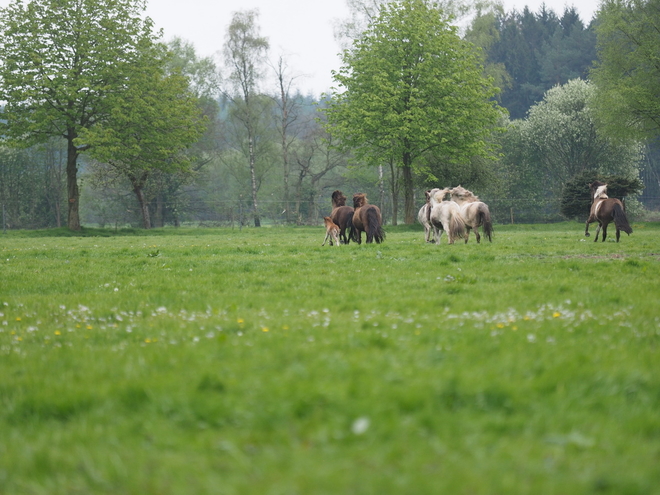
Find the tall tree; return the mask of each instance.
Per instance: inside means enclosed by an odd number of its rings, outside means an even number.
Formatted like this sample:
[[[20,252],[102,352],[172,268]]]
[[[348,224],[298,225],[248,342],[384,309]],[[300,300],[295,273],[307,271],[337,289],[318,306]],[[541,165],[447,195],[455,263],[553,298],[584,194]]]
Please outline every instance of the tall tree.
[[[615,142],[599,129],[592,105],[595,89],[593,85],[580,79],[575,79],[563,86],[558,86],[548,91],[543,101],[532,107],[526,120],[522,126],[523,136],[528,158],[536,166],[537,180],[546,184],[545,189],[559,194],[568,180],[585,171],[592,171],[604,174],[616,174],[633,178],[638,177],[641,154],[640,144],[635,141]]]
[[[442,11],[424,0],[404,0],[383,7],[378,18],[355,44],[353,49],[344,51],[342,68],[333,76],[340,88],[333,91],[332,102],[326,109],[329,131],[340,139],[341,146],[354,152],[357,159],[377,166],[393,159],[402,170],[404,198],[404,222],[415,222],[414,181],[417,159],[432,151],[450,161],[465,162],[475,155],[488,154],[484,139],[500,113],[491,97],[497,93],[490,80],[484,77],[473,45],[461,39]]]
[[[658,137],[660,133],[660,61],[660,0],[605,0],[601,5],[597,27],[598,49],[598,63],[591,76],[598,89],[598,107],[600,115],[610,128],[623,135]]]
[[[177,73],[165,74],[165,60],[152,59],[151,63],[143,63],[141,75],[132,77],[127,87],[113,104],[114,110],[106,121],[88,129],[81,130],[80,141],[89,145],[91,156],[107,164],[120,174],[129,179],[141,209],[144,228],[152,228],[147,199],[144,194],[147,181],[155,170],[170,172],[190,168],[190,156],[183,152],[202,136],[207,122],[202,116],[195,97],[189,90],[188,79]]]
[[[274,69],[278,85],[278,96],[275,100],[278,108],[278,130],[280,134],[281,155],[283,170],[283,189],[285,217],[288,223],[290,220],[290,175],[291,167],[290,158],[291,154],[290,150],[292,145],[296,138],[302,126],[295,126],[300,117],[300,113],[301,99],[300,94],[292,94],[293,84],[296,77],[288,75],[288,69],[285,59],[281,56],[278,60],[277,64]]]
[[[260,36],[257,22],[258,16],[258,10],[235,12],[229,26],[224,47],[225,59],[230,71],[230,80],[234,86],[234,95],[229,95],[234,103],[235,115],[242,123],[247,135],[247,156],[250,175],[252,202],[255,228],[261,226],[258,204],[258,185],[257,181],[255,141],[257,137],[258,122],[263,116],[263,109],[257,92],[259,79],[261,78],[266,55],[269,45],[267,39]]]
[[[1,134],[16,143],[31,144],[56,136],[65,137],[67,145],[68,227],[73,230],[80,230],[78,171],[78,156],[89,147],[78,139],[82,130],[91,128],[100,122],[104,122],[113,111],[112,105],[117,99],[108,97],[122,92],[128,79],[140,71],[140,58],[154,45],[155,37],[150,19],[141,17],[145,7],[144,0],[32,0],[26,5],[20,0],[13,0],[9,6],[0,10],[0,100],[7,102],[2,115]]]

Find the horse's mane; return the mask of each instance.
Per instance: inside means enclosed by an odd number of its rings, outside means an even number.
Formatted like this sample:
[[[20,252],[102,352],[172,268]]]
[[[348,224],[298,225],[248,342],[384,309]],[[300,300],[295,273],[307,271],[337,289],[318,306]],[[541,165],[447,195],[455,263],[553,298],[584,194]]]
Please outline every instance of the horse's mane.
[[[429,203],[432,199],[433,200],[437,203],[439,203],[445,200],[445,196],[449,193],[449,188],[439,189],[441,188],[436,188],[429,191]]]
[[[332,194],[331,199],[332,197],[332,203],[334,207],[345,206],[346,200],[346,196],[339,190],[335,190]]]
[[[365,193],[355,193],[353,197],[354,208],[358,208],[368,204],[368,201]]]
[[[450,192],[452,196],[462,196],[462,199],[467,202],[478,202],[480,201],[479,197],[473,194],[472,191],[466,189],[459,185],[451,190]]]
[[[610,197],[606,194],[607,192],[607,186],[608,185],[604,184],[602,185],[597,187],[597,188],[594,194],[594,200],[597,199],[607,199]]]

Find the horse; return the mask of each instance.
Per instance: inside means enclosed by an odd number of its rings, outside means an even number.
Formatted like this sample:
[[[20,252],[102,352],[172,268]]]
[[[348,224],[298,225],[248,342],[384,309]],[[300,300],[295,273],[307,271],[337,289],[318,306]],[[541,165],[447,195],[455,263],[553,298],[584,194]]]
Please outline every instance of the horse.
[[[429,191],[429,202],[430,208],[429,221],[433,229],[435,242],[439,245],[442,234],[442,231],[446,231],[448,236],[448,244],[454,244],[455,238],[464,238],[466,234],[466,226],[460,214],[460,209],[457,203],[451,200],[447,201],[443,200],[449,192],[449,188],[440,189],[436,188]]]
[[[382,243],[385,237],[385,233],[382,228],[382,218],[380,210],[376,205],[369,204],[365,193],[357,193],[353,195],[354,209],[354,213],[352,219],[352,225],[351,236],[356,243],[361,244],[362,232],[366,232],[366,243]]]
[[[465,243],[468,242],[470,232],[473,228],[478,244],[481,238],[478,227],[482,227],[483,233],[491,243],[492,241],[493,227],[489,207],[470,191],[460,186],[460,185],[450,190],[451,199],[460,206],[460,214],[466,225],[467,231],[465,238]]]
[[[426,201],[424,205],[420,209],[418,213],[418,220],[424,228],[425,234],[425,241],[428,243],[435,242],[433,238],[432,239],[433,230],[429,220],[430,214],[430,191],[425,191]]]
[[[326,230],[326,235],[322,245],[323,247],[328,239],[331,246],[332,246],[334,240],[334,245],[339,246],[340,242],[339,237],[340,230],[338,226],[332,221],[331,217],[325,215],[324,222]]]
[[[616,230],[616,242],[619,242],[620,235],[620,231],[624,231],[629,235],[633,232],[628,222],[622,202],[615,198],[609,198],[606,193],[607,191],[607,184],[595,180],[590,186],[590,191],[592,199],[592,203],[589,216],[585,225],[585,236],[589,237],[589,224],[597,221],[599,225],[596,232],[594,242],[598,242],[598,236],[602,227],[602,242],[605,242],[607,235],[607,227],[610,222],[614,222]]]
[[[352,229],[352,219],[354,211],[354,208],[346,205],[346,196],[339,190],[335,190],[332,194],[331,198],[332,200],[332,210],[330,217],[335,224],[339,227],[340,231],[339,235],[340,239],[344,244],[348,244],[350,241],[350,233]],[[347,238],[346,231],[349,230],[349,235]]]

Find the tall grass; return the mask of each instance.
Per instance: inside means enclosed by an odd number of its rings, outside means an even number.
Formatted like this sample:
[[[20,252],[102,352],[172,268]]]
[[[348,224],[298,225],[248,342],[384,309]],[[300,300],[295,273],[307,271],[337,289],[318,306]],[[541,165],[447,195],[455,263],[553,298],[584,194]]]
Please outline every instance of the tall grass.
[[[0,494],[359,494],[408,493],[496,494],[660,493],[660,224],[640,224],[619,243],[585,241],[579,224],[498,227],[492,244],[425,245],[422,231],[390,227],[385,244],[322,247],[322,228],[229,229],[140,232],[89,231],[82,237],[11,233],[0,240]]]

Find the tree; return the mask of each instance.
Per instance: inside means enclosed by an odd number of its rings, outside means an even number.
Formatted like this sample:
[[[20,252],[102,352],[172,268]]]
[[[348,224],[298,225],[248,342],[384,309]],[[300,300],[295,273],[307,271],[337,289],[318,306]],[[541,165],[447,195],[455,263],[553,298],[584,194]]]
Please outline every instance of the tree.
[[[188,79],[177,73],[165,74],[165,60],[151,59],[151,63],[142,63],[142,72],[129,80],[127,87],[112,104],[113,110],[107,120],[88,129],[82,129],[79,141],[88,144],[92,157],[107,164],[119,174],[129,179],[141,209],[144,228],[149,229],[151,225],[147,199],[144,194],[146,183],[154,170],[169,172],[189,169],[191,157],[183,152],[204,133],[206,123],[197,104],[197,100],[188,89],[189,85]]]
[[[589,170],[607,174],[617,174],[633,178],[637,176],[641,155],[639,143],[633,141],[615,142],[599,128],[592,106],[595,88],[592,84],[576,78],[563,86],[557,86],[546,93],[544,100],[532,107],[522,129],[528,158],[536,167],[539,183],[544,182],[547,190],[555,192],[558,197],[567,181],[581,172]]]
[[[342,68],[333,75],[340,88],[333,90],[332,101],[326,110],[329,131],[339,139],[341,147],[352,150],[358,160],[377,166],[393,159],[402,170],[404,198],[404,222],[415,222],[414,181],[417,160],[429,151],[460,164],[475,155],[488,154],[485,138],[500,113],[497,106],[491,99],[496,93],[491,81],[483,77],[473,45],[460,39],[456,28],[450,25],[443,13],[432,4],[419,0],[405,0],[383,6],[377,19],[354,45],[353,49],[344,51]]]
[[[285,215],[288,223],[290,219],[290,177],[291,165],[290,163],[291,147],[302,127],[296,124],[300,117],[301,98],[299,93],[295,95],[292,94],[292,86],[296,76],[288,76],[287,65],[283,57],[279,57],[276,67],[274,68],[278,86],[279,97],[275,99],[278,109],[278,123],[277,127],[280,134],[281,155],[283,170],[283,185],[284,207]]]
[[[638,194],[644,189],[644,185],[639,178],[632,178],[617,176],[605,176],[592,171],[585,171],[575,176],[567,182],[563,188],[560,205],[560,211],[563,216],[569,219],[576,219],[579,221],[584,222],[589,215],[590,208],[593,200],[590,196],[589,185],[597,180],[607,184],[607,193],[609,197],[619,199],[624,201],[627,196]]]
[[[252,201],[254,212],[254,221],[255,227],[260,227],[260,219],[258,205],[258,187],[256,169],[256,161],[255,142],[257,135],[258,122],[264,113],[264,109],[257,94],[257,85],[262,73],[262,68],[269,45],[267,39],[260,36],[258,26],[256,22],[258,15],[256,10],[235,13],[229,26],[224,50],[226,62],[230,69],[230,80],[234,86],[236,97],[231,99],[234,103],[234,115],[240,120],[246,131],[248,165],[250,173]]]
[[[611,129],[620,135],[656,137],[660,134],[660,64],[658,64],[658,46],[660,46],[660,0],[604,0],[599,11],[599,22],[596,28],[598,43],[598,61],[591,76],[598,89],[597,107],[599,114]]]
[[[0,12],[0,99],[7,102],[2,115],[1,134],[14,143],[31,144],[45,140],[52,136],[63,136],[67,143],[68,227],[73,230],[80,230],[78,171],[78,156],[89,147],[78,139],[82,130],[91,128],[107,119],[113,111],[112,106],[128,80],[141,71],[140,60],[153,45],[156,38],[152,31],[152,20],[140,18],[145,6],[144,0],[79,0],[64,2],[57,0],[33,0],[26,5],[20,0],[15,0]]]

